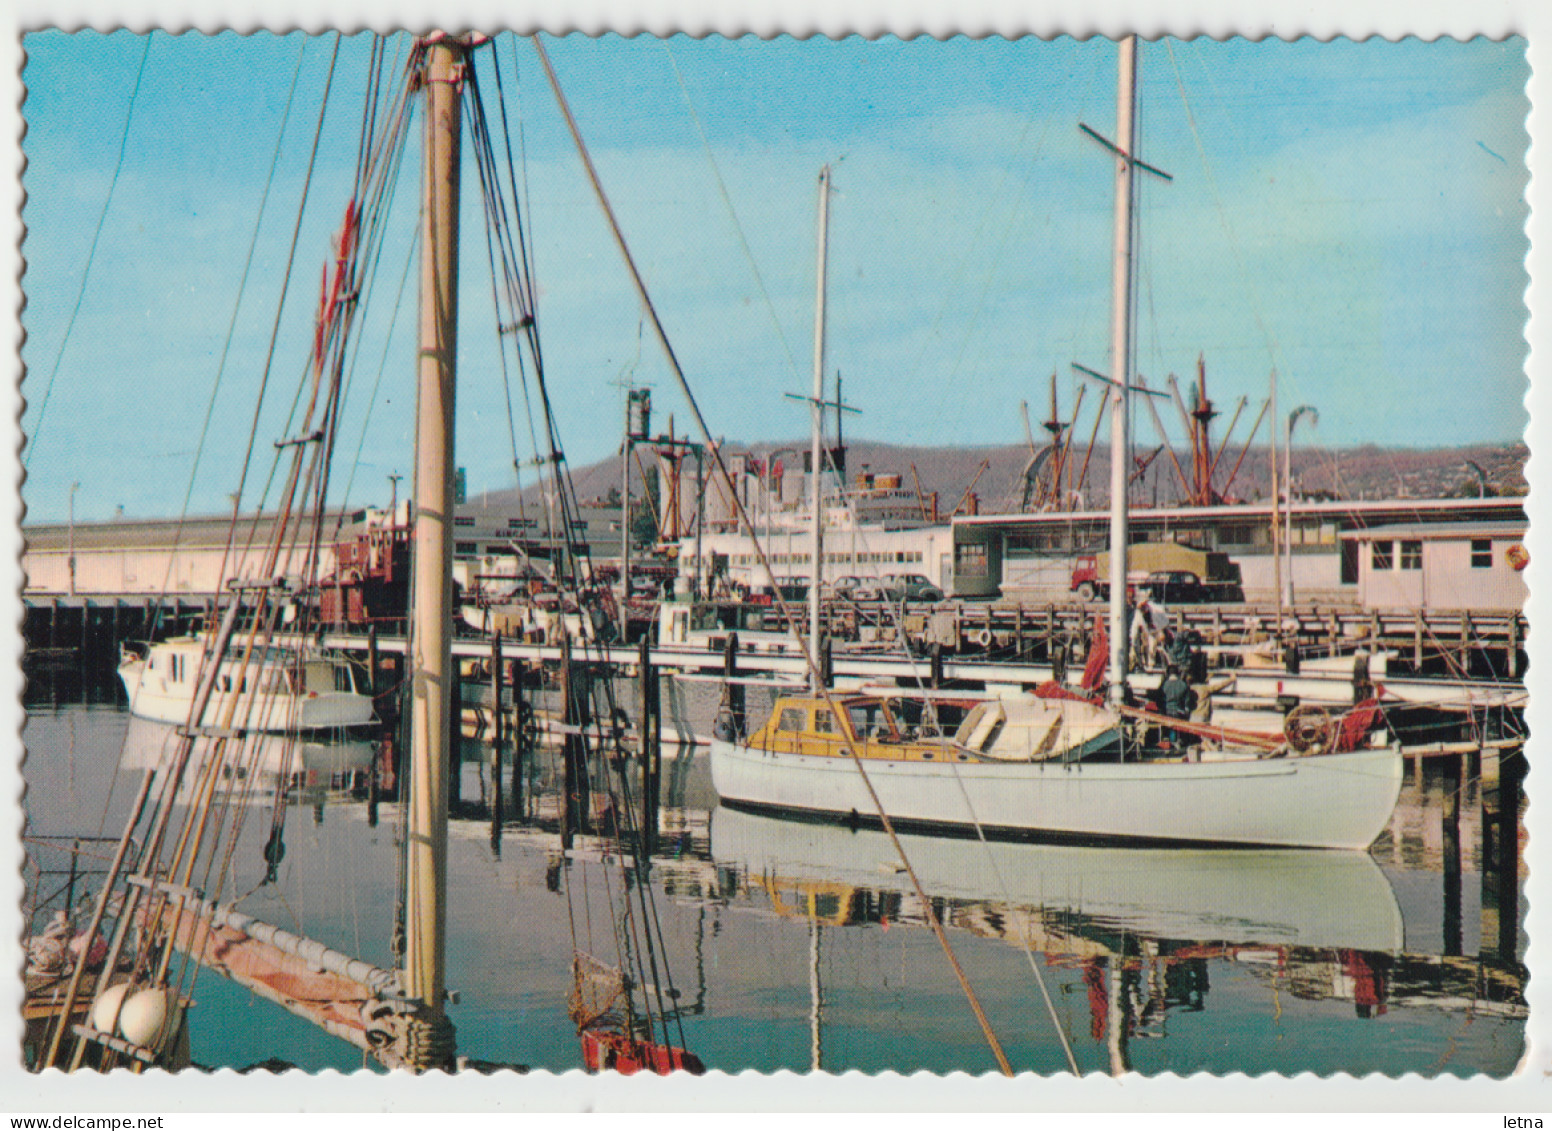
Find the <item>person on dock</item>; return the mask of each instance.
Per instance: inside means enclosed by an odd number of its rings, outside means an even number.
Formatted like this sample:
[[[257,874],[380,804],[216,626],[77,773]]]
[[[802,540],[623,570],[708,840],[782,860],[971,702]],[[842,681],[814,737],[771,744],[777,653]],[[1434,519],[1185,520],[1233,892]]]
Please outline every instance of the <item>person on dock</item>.
[[[1170,718],[1185,721],[1190,719],[1196,706],[1197,694],[1175,663],[1171,661],[1167,664],[1165,678],[1160,688],[1163,714]],[[1194,736],[1171,728],[1167,735],[1176,746],[1184,747],[1196,744]]]
[[[1171,623],[1170,615],[1162,605],[1155,604],[1147,593],[1143,592],[1139,596],[1130,622],[1130,640],[1133,656],[1138,667],[1151,668],[1157,666],[1158,656]]]

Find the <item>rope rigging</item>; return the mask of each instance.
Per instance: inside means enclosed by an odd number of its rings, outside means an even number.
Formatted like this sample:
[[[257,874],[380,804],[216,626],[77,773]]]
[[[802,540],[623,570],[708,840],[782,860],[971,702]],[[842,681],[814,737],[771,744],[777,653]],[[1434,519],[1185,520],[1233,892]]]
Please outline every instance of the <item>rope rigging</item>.
[[[681,367],[635,263],[541,40],[535,35],[533,43],[608,224],[683,397],[713,459],[714,469],[730,498],[741,527],[750,533],[756,553],[767,576],[775,580],[769,559],[755,534],[755,527],[733,487],[732,479]],[[929,917],[936,938],[952,968],[1002,1073],[1012,1076],[1013,1070],[935,914]],[[868,775],[852,739],[843,733],[845,747],[866,788],[874,808],[923,905],[931,905]],[[817,677],[820,662],[810,641],[795,631],[796,642],[811,677]],[[813,678],[814,685],[830,710],[837,710],[834,698],[822,680]],[[788,624],[798,624],[777,588],[775,603]]]
[[[55,382],[83,302],[98,246],[122,169],[135,108],[145,71],[154,34],[146,37],[121,133],[114,169],[104,203],[95,228],[75,300],[33,425],[23,461],[24,472],[30,469],[30,461],[36,450]]]
[[[305,676],[301,655],[276,655],[275,636],[286,608],[268,582],[236,586],[217,604],[220,626],[210,625],[186,719],[165,773],[146,775],[144,791],[160,780],[151,829],[133,853],[139,817],[126,828],[115,864],[99,896],[88,935],[95,939],[122,863],[135,878],[123,896],[105,963],[116,970],[131,931],[162,945],[137,947],[130,977],[180,994],[213,936],[185,948],[182,966],[174,977],[169,970],[185,913],[183,896],[200,872],[201,887],[224,891],[236,842],[254,800],[263,742],[257,733],[271,729],[282,703],[291,714],[283,741],[262,885],[272,879],[284,847],[280,835],[297,744],[290,731]],[[398,166],[395,158],[404,141],[402,112],[381,129],[376,111],[364,112],[356,197],[347,205],[323,278],[309,363],[295,404],[307,393],[300,419],[301,438],[277,444],[277,464],[289,454],[289,464],[259,576],[271,580],[299,571],[304,586],[317,583],[323,518],[351,338],[360,307],[363,256],[375,264],[386,210],[384,180]],[[46,1063],[56,1063],[80,980],[78,969],[66,993],[67,1006],[51,1036]],[[292,607],[292,629],[305,639],[311,614],[307,604]],[[368,107],[376,106],[381,74],[380,53],[375,44]],[[206,708],[224,679],[218,726],[206,729]],[[279,324],[278,313],[260,390],[266,387]],[[70,1067],[78,1067],[87,1047],[84,1039],[76,1044]],[[307,196],[305,189],[292,242],[292,261]],[[255,439],[251,433],[241,472],[246,479]],[[172,828],[173,809],[186,798],[181,826]],[[308,173],[309,186],[319,138],[316,132]],[[222,575],[233,571],[229,543]],[[325,91],[318,132],[328,111]],[[332,84],[339,38],[329,69]],[[235,789],[219,790],[230,779],[239,783]]]
[[[469,69],[465,109],[480,187],[504,384],[507,380],[506,341],[511,338],[517,371],[526,379],[525,348],[541,410],[559,528],[564,539],[554,571],[557,588],[578,595],[580,611],[593,622],[578,642],[585,671],[596,672],[604,657],[596,639],[599,624],[614,622],[606,607],[608,589],[597,584],[574,549],[574,533],[581,525],[580,509],[559,433],[540,346],[531,253],[516,201],[520,200],[504,97],[500,98],[505,163],[498,161],[477,65]],[[612,907],[619,900],[619,914],[610,914],[620,970],[631,973],[620,985],[625,1012],[619,1029],[627,1036],[671,1041],[670,1021],[683,1045],[682,1019],[669,1002],[675,997],[661,921],[656,907],[645,838],[633,822],[641,807],[632,793],[620,710],[611,679],[565,679],[577,707],[567,715],[580,721],[579,791],[588,795],[602,791],[609,799],[603,833],[629,861],[622,890],[616,895],[609,871],[604,874],[605,895]],[[498,94],[504,93],[498,52],[492,42],[491,60]],[[587,969],[578,945],[574,966],[578,996]],[[645,1016],[638,1022],[634,989],[651,986],[652,994],[640,1002]],[[508,394],[509,435],[514,441],[514,464],[518,462]],[[597,747],[588,719],[599,721]],[[574,910],[571,914],[574,947],[577,943]],[[568,906],[573,895],[572,884],[566,883]],[[578,1017],[580,1029],[587,1018],[587,1010]]]

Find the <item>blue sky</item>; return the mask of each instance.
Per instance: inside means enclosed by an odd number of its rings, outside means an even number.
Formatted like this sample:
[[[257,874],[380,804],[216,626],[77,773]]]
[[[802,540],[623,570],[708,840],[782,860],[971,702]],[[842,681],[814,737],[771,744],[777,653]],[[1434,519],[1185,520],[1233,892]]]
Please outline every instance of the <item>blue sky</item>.
[[[964,446],[1020,442],[1019,400],[1042,404],[1052,371],[1069,406],[1077,388],[1070,361],[1107,369],[1111,165],[1076,124],[1113,128],[1115,46],[1107,40],[620,39],[550,39],[551,55],[675,347],[715,433],[746,440],[790,439],[805,431],[805,411],[780,395],[810,385],[816,174],[833,162],[829,362],[862,412],[849,431],[876,440]],[[1319,407],[1312,443],[1419,445],[1512,441],[1524,431],[1525,80],[1523,41],[1159,41],[1143,47],[1144,156],[1176,179],[1144,189],[1139,369],[1151,379],[1189,374],[1204,353],[1216,399],[1262,398],[1271,367],[1281,372],[1281,404]],[[115,188],[83,295],[80,281],[112,177],[145,41],[131,33],[27,35],[25,431],[35,436],[24,493],[33,520],[62,519],[74,481],[78,517],[169,515],[220,511],[236,485],[333,38],[185,34],[152,38]],[[653,384],[657,423],[687,418],[652,340],[639,338],[640,310],[528,43],[502,36],[499,53],[525,147],[541,331],[567,453],[580,466],[618,446],[624,376]],[[411,471],[414,278],[395,324],[392,299],[411,247],[417,153],[411,151],[396,206],[404,235],[386,244],[339,449],[341,489],[362,446],[350,501],[386,502],[389,473]],[[318,273],[349,193],[369,44],[344,39],[276,356],[274,410],[260,426],[260,449],[282,436],[285,403],[306,360]],[[458,448],[473,491],[512,485],[511,454],[472,169],[467,169]],[[298,88],[202,458],[193,461],[297,60]],[[520,458],[530,456],[519,398]],[[385,356],[377,403],[366,405]]]

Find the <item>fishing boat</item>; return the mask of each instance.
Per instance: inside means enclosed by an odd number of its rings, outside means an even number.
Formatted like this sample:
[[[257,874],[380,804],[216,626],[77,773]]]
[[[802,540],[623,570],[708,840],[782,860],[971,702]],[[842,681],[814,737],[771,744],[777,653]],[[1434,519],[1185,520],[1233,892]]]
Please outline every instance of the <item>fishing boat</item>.
[[[724,801],[750,807],[831,815],[853,821],[1077,840],[1364,850],[1386,825],[1401,789],[1402,763],[1399,745],[1383,746],[1378,706],[1366,701],[1336,721],[1325,715],[1310,729],[1291,719],[1285,734],[1268,736],[1208,727],[1140,708],[1128,683],[1127,648],[1103,643],[1128,641],[1128,459],[1111,458],[1109,623],[1097,625],[1082,693],[1054,684],[1032,698],[977,707],[948,740],[908,735],[882,697],[840,698],[830,691],[814,662],[810,694],[779,699],[768,721],[749,735],[714,739],[709,756],[715,787]],[[1114,155],[1116,171],[1115,236],[1111,351],[1112,373],[1103,380],[1111,411],[1111,452],[1130,452],[1129,403],[1134,387],[1135,183],[1140,171],[1167,177],[1135,156],[1138,114],[1136,41],[1120,41],[1116,141],[1082,128]],[[824,258],[828,178],[822,174],[813,449],[816,469],[822,444]],[[821,638],[816,586],[808,640]],[[817,474],[813,505],[819,511]]]
[[[152,643],[143,654],[126,651],[118,668],[132,715],[158,722],[216,727],[229,717],[243,720],[244,729],[274,732],[358,727],[374,722],[372,697],[358,685],[358,673],[346,658],[272,648],[248,657],[236,653],[220,660],[215,683],[199,719],[191,720],[198,674],[207,654],[208,641],[203,636],[193,635]]]

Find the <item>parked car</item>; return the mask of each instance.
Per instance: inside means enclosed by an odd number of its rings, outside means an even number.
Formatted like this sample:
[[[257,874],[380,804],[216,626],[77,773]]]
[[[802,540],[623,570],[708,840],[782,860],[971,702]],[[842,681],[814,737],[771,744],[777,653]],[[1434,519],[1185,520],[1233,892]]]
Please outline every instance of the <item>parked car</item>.
[[[853,575],[846,575],[824,582],[824,589],[836,597],[857,601],[864,586],[862,579]]]
[[[871,578],[859,578],[856,586],[850,595],[851,599],[857,601],[874,601],[887,599],[886,580],[881,578]]]
[[[945,599],[944,591],[922,574],[890,574],[883,579],[882,587],[886,595],[892,600],[937,602]]]
[[[777,589],[782,599],[789,603],[800,603],[808,600],[809,592],[809,580],[804,577],[789,576],[777,578]]]
[[[1195,574],[1185,571],[1157,571],[1148,575],[1137,588],[1155,602],[1166,604],[1179,603],[1200,603],[1215,600],[1214,591],[1203,583]]]

